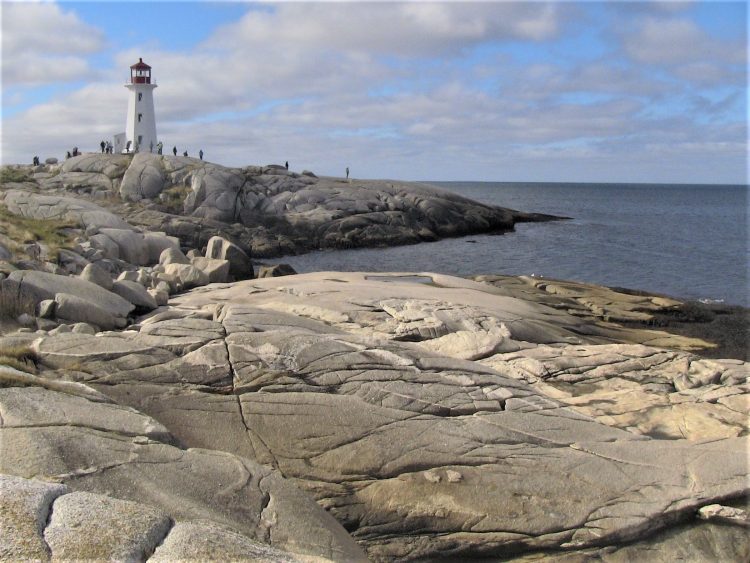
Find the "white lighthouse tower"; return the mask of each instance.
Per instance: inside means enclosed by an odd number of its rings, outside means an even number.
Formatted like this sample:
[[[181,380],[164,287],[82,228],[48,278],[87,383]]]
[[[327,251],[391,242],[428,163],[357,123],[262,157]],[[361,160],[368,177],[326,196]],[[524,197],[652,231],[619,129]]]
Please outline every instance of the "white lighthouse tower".
[[[151,67],[140,58],[138,63],[131,65],[130,82],[124,85],[129,91],[129,98],[125,133],[117,136],[115,147],[117,152],[156,152],[157,141],[155,115],[153,97],[153,90],[158,86],[152,82]]]

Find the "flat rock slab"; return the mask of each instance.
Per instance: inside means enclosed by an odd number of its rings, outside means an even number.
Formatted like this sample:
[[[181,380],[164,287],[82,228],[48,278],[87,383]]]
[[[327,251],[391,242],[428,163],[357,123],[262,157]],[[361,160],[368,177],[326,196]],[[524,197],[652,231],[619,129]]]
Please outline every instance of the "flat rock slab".
[[[0,457],[0,472],[26,478],[33,476],[61,482],[81,495],[64,495],[61,510],[54,509],[52,519],[44,535],[53,552],[60,551],[64,558],[142,558],[131,554],[145,552],[159,544],[169,526],[164,514],[176,521],[204,520],[234,530],[250,539],[302,554],[344,561],[363,561],[363,554],[342,527],[303,493],[271,470],[251,461],[223,452],[195,449],[182,449],[164,441],[160,433],[136,434],[119,429],[158,427],[158,423],[146,416],[108,403],[97,403],[61,392],[46,390],[59,411],[50,413],[35,407],[19,408],[18,391],[28,391],[23,388],[0,389],[0,413],[11,409],[14,414],[10,420],[1,420],[0,431],[3,453]],[[97,537],[78,533],[82,527]]]
[[[95,227],[102,227],[133,230],[131,226],[120,217],[92,202],[83,199],[54,195],[39,194],[20,190],[10,190],[5,195],[4,204],[11,213],[34,219],[65,219],[77,222],[86,228]]]
[[[110,398],[114,405],[98,404],[84,417],[78,404],[89,399],[55,391],[56,410],[27,390],[8,392],[5,434],[11,455],[0,460],[0,470],[23,475],[47,475],[72,488],[150,504],[179,521],[200,519],[280,549],[350,561],[362,556],[352,542],[352,536],[373,560],[414,560],[441,557],[508,557],[524,551],[596,550],[642,540],[644,535],[694,520],[700,507],[747,495],[747,424],[741,422],[748,370],[742,362],[720,361],[709,363],[687,353],[612,343],[596,332],[595,321],[513,297],[487,284],[435,274],[395,275],[329,272],[206,286],[175,297],[167,308],[124,331],[93,336],[72,333],[39,337],[33,344],[43,370],[80,381]],[[707,402],[717,415],[711,428],[694,424],[689,439],[654,431],[674,424],[677,411],[692,421]],[[636,403],[670,405],[670,410],[655,408],[638,422]],[[145,421],[157,421],[165,430],[147,431]],[[306,503],[291,481],[318,502]],[[75,423],[52,423],[76,415]],[[623,403],[629,388],[634,402]],[[223,530],[205,536],[226,537]]]

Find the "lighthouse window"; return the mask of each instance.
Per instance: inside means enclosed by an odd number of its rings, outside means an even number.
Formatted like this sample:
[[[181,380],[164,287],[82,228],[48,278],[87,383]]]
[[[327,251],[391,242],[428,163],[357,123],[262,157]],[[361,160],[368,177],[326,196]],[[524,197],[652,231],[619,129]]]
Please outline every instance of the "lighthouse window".
[[[142,115],[140,112],[138,115],[138,122],[141,122],[142,120]]]
[[[142,143],[143,137],[144,136],[140,135],[138,137],[138,145],[140,146]]]
[[[142,99],[142,93],[138,93],[138,101],[141,101]]]

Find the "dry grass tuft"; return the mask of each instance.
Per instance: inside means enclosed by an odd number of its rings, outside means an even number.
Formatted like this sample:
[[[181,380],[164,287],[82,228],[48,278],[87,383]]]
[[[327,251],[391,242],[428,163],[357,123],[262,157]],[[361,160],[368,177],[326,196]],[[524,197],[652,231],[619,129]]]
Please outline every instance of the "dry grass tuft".
[[[34,374],[36,373],[36,366],[39,359],[37,354],[28,346],[23,345],[19,346],[12,346],[0,347],[0,365],[5,365],[24,372]]]
[[[33,242],[40,242],[49,248],[50,259],[55,259],[60,249],[72,245],[72,236],[65,230],[79,227],[76,223],[68,220],[48,220],[34,219],[12,214],[6,207],[0,205],[0,235],[4,235],[11,243],[9,250],[15,255],[21,255],[24,245]]]

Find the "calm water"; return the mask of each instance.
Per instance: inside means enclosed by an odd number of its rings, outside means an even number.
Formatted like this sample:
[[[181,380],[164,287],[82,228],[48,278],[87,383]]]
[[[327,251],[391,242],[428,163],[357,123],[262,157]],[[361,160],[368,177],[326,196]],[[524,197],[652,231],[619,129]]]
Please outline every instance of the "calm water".
[[[528,274],[648,290],[686,298],[719,300],[749,306],[748,277],[748,186],[647,185],[643,184],[573,184],[434,182],[438,186],[481,202],[532,212],[548,213],[573,217],[571,221],[517,225],[516,232],[503,235],[479,235],[394,248],[326,251],[282,258],[299,272],[330,270],[357,271],[433,271],[464,276],[483,273]]]

